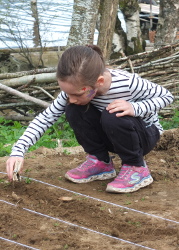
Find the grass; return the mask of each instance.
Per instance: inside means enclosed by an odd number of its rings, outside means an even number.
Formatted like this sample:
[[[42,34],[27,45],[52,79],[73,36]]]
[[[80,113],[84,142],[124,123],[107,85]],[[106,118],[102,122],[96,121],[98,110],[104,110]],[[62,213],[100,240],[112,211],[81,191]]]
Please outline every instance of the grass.
[[[40,138],[38,142],[29,149],[29,151],[32,151],[42,146],[49,148],[56,148],[57,146],[57,139],[61,139],[62,141],[62,146],[66,147],[70,147],[77,146],[79,145],[76,139],[73,131],[69,124],[66,120],[65,115],[62,115],[55,124],[46,131],[44,135]],[[19,138],[23,133],[27,127],[16,121],[6,120],[4,118],[0,117],[0,157],[5,156],[10,154],[13,145]],[[160,116],[160,122],[164,129],[165,130],[171,129],[173,128],[177,128],[179,123],[179,110],[175,110],[175,111],[174,115],[170,118],[164,119],[164,118]],[[68,150],[64,150],[65,153],[68,154]]]

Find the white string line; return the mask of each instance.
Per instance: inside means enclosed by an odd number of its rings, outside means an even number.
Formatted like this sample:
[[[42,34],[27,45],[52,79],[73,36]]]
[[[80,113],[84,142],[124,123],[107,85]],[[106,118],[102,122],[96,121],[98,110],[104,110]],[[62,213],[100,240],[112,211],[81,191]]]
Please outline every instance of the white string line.
[[[157,218],[163,220],[171,222],[178,224],[179,224],[179,222],[174,220],[169,219],[156,215],[145,212],[131,208],[117,204],[103,200],[87,195],[77,192],[71,190],[58,186],[48,183],[38,180],[37,180],[33,178],[29,178],[29,179],[34,181],[37,182],[53,187],[60,189],[64,191],[70,192],[87,198],[91,199],[108,204],[114,206],[119,207],[124,209],[133,211],[134,212],[141,213],[141,214]],[[0,172],[0,174],[6,174],[8,173]],[[22,176],[22,178],[28,178],[23,176]]]
[[[159,219],[165,220],[171,222],[179,224],[179,222],[174,220],[169,219],[159,216],[148,213],[138,210],[127,207],[117,204],[103,200],[90,196],[80,193],[70,190],[67,189],[62,187],[56,186],[52,184],[47,183],[42,181],[31,178],[28,179],[30,179],[37,182],[53,187],[69,192],[79,195],[101,202],[114,206],[119,207],[125,209],[131,210],[131,211],[139,213],[150,216],[155,217]]]
[[[120,241],[143,248],[151,250],[157,250],[146,246],[144,246],[139,244],[126,240],[116,237],[110,235],[94,230],[91,229],[86,227],[80,226],[76,224],[57,218],[44,214],[37,212],[33,210],[31,210],[27,208],[22,208],[21,206],[21,209],[41,216],[55,220],[69,225],[72,226],[94,233],[104,236]],[[9,205],[16,206],[15,204],[8,202],[4,200],[0,200],[0,202],[1,202],[5,203]]]
[[[11,242],[9,243],[14,243],[14,244],[22,246],[33,250],[39,250],[41,249],[34,248],[24,244],[16,242],[17,241],[10,240],[6,238],[0,236],[0,239],[6,241]]]

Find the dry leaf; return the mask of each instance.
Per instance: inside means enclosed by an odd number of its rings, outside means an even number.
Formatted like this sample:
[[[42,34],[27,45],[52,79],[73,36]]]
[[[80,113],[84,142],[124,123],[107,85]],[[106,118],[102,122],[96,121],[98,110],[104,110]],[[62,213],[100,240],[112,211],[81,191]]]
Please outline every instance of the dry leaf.
[[[17,201],[21,200],[21,196],[20,198],[15,192],[12,192],[12,198]]]
[[[74,199],[72,197],[68,197],[62,196],[64,197],[57,198],[60,200],[68,202],[68,201],[72,201]]]

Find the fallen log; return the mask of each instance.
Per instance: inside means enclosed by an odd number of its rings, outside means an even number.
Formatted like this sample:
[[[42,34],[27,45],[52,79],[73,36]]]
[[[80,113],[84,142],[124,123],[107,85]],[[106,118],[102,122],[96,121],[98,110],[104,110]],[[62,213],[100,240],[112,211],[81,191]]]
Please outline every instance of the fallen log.
[[[17,107],[23,107],[32,106],[35,104],[31,102],[10,102],[12,103],[0,104],[0,110],[13,109]]]
[[[47,102],[46,102],[30,96],[26,94],[22,93],[19,91],[4,85],[0,83],[0,89],[4,90],[9,93],[13,95],[17,96],[27,101],[33,102],[34,103],[42,107],[46,108],[51,104]]]
[[[0,116],[7,120],[20,121],[30,122],[31,121],[36,117],[34,116],[29,116],[15,115],[2,115]]]
[[[28,84],[47,83],[51,83],[57,81],[56,77],[56,73],[41,73],[43,74],[32,75],[28,75],[16,78],[3,80],[0,82],[7,86],[12,87],[18,87],[22,85]]]
[[[56,67],[48,67],[50,68],[36,69],[28,71],[17,72],[15,73],[1,73],[0,76],[0,80],[7,79],[16,78],[29,75],[32,75],[44,73],[51,73],[56,72]]]

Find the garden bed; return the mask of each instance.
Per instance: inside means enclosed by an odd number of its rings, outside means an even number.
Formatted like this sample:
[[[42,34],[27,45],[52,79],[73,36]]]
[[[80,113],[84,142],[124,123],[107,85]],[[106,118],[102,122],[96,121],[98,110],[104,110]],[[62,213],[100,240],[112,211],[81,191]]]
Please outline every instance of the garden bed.
[[[0,157],[0,172],[1,217],[0,236],[2,249],[39,249],[43,250],[78,249],[82,250],[91,249],[99,250],[108,249],[113,249],[136,250],[141,249],[174,250],[178,249],[179,245],[179,173],[178,169],[179,165],[179,129],[174,129],[166,132],[157,147],[145,157],[151,171],[154,181],[151,185],[136,192],[129,194],[113,194],[105,192],[106,186],[111,180],[103,181],[99,181],[83,184],[75,184],[66,180],[64,177],[66,171],[77,166],[85,160],[86,155],[79,147],[72,149],[52,149],[40,148],[26,155],[23,177],[21,182],[8,184],[5,172],[5,164],[7,157]],[[117,172],[121,164],[120,159],[115,155],[114,162]]]

